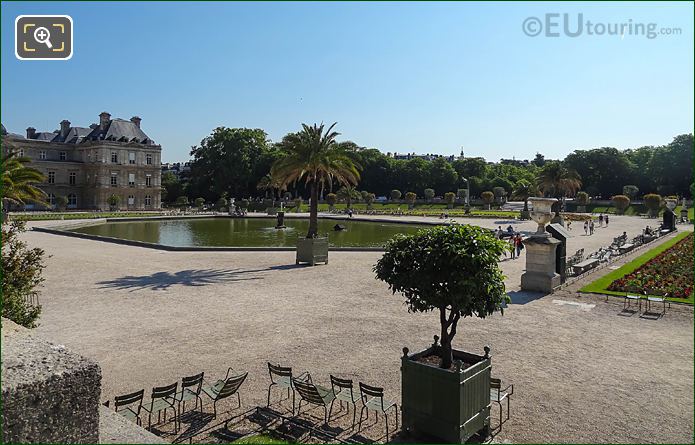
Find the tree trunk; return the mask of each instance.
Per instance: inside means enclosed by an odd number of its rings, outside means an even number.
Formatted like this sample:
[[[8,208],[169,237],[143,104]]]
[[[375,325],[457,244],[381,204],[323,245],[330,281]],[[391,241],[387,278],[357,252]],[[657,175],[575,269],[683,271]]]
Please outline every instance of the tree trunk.
[[[307,234],[307,238],[316,238],[318,233],[318,215],[317,217],[318,209],[318,187],[315,180],[311,182],[310,206],[309,229]]]
[[[527,197],[524,201],[524,206],[523,210],[526,212],[528,212],[528,199]]]

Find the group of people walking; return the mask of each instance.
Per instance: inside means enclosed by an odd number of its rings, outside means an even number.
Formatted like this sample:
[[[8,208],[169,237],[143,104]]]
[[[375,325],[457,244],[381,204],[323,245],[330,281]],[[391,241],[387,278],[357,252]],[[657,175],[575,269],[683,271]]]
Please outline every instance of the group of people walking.
[[[519,232],[515,232],[513,227],[510,225],[505,232],[500,226],[495,230],[495,234],[496,238],[502,240],[506,238],[510,245],[511,259],[515,259],[519,257],[521,252],[524,248],[521,235]],[[507,258],[507,254],[506,250],[504,254]]]
[[[595,224],[593,219],[589,219],[584,221],[584,227],[585,235],[593,235],[595,228]],[[609,223],[609,216],[601,213],[598,218],[599,223],[599,227],[607,227]]]

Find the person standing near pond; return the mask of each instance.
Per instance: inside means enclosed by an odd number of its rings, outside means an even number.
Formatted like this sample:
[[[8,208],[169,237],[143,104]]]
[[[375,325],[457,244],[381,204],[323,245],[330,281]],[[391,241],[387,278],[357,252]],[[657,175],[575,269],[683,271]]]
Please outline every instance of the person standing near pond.
[[[589,235],[593,235],[594,231],[594,223],[592,219],[589,223]]]
[[[584,226],[585,235],[589,235],[589,221],[585,219]]]
[[[605,217],[605,226],[607,227],[609,222],[609,218],[607,214]]]
[[[603,225],[603,223],[604,217],[602,213],[599,216],[599,226],[602,227]]]

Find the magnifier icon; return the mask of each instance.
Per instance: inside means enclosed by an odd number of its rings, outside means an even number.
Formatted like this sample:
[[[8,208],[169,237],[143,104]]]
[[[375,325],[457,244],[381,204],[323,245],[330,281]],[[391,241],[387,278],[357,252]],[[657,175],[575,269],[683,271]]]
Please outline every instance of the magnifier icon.
[[[43,27],[37,27],[34,32],[34,39],[39,43],[45,44],[50,50],[52,47],[50,40],[50,33],[47,28]]]

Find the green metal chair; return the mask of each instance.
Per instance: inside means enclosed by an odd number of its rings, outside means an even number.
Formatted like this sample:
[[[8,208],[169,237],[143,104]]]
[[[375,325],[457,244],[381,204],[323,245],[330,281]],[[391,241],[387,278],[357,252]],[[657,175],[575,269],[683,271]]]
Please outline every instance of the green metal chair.
[[[379,387],[372,386],[359,382],[359,387],[363,404],[360,414],[359,426],[358,431],[361,431],[362,418],[362,414],[365,409],[368,411],[365,420],[368,419],[369,411],[370,410],[374,411],[378,421],[378,412],[382,412],[384,414],[386,426],[386,440],[389,441],[388,412],[392,407],[395,411],[396,425],[396,429],[398,429],[398,408],[396,402],[385,400],[384,397],[384,389]]]
[[[292,379],[293,386],[300,396],[300,401],[298,406],[296,415],[298,416],[303,402],[324,407],[324,423],[327,424],[329,419],[329,405],[331,406],[336,397],[333,390],[314,385],[309,375],[306,380],[295,378]]]
[[[335,400],[332,401],[329,411],[328,418],[330,419],[331,414],[334,402],[338,399],[341,409],[344,401],[347,405],[352,404],[353,408],[353,419],[352,428],[354,428],[356,423],[356,410],[357,404],[361,399],[360,390],[354,389],[352,380],[339,378],[332,375],[330,375],[331,384]]]
[[[181,424],[181,416],[185,410],[185,405],[187,401],[195,400],[194,411],[197,407],[199,401],[202,412],[203,404],[202,399],[200,396],[204,375],[204,371],[196,375],[182,378],[181,387],[181,391],[177,392],[174,398],[177,403],[179,424]]]
[[[270,405],[271,390],[275,385],[280,389],[287,389],[288,399],[291,392],[292,400],[292,413],[294,416],[295,406],[295,398],[293,382],[293,375],[291,367],[283,367],[279,365],[274,365],[268,362],[268,366],[271,383],[268,388],[267,407],[271,406]],[[304,380],[309,376],[307,372],[305,372],[296,377],[299,379]]]
[[[141,426],[141,422],[140,413],[144,396],[144,389],[125,395],[115,397],[114,409],[117,413]],[[104,405],[108,407],[108,402]]]
[[[248,375],[248,372],[237,373],[230,366],[224,379],[218,381],[211,385],[203,385],[202,390],[213,402],[214,418],[216,418],[217,414],[216,406],[218,402],[231,396],[236,394],[238,399],[238,407],[241,407],[241,402],[238,390],[244,382]]]
[[[172,384],[167,386],[153,388],[150,402],[143,404],[142,408],[148,412],[148,428],[151,428],[152,414],[157,413],[158,417],[158,423],[161,422],[161,413],[164,412],[164,421],[166,421],[166,413],[169,408],[174,412],[174,426],[175,432],[178,432],[178,425],[176,419],[176,415],[177,411],[175,403],[176,403],[175,397],[177,393],[178,385],[178,381]]]
[[[495,402],[499,405],[500,413],[499,426],[500,432],[502,429],[502,423],[503,425],[502,414],[503,409],[502,407],[502,403],[506,398],[507,404],[507,415],[506,420],[509,420],[510,416],[510,397],[513,393],[513,383],[503,389],[501,387],[501,380],[496,378],[490,378],[490,396],[491,402]]]

